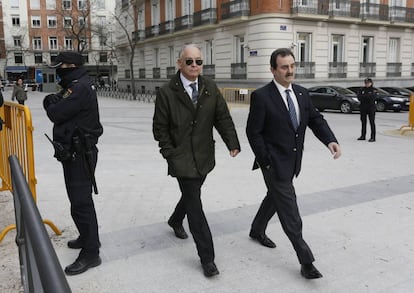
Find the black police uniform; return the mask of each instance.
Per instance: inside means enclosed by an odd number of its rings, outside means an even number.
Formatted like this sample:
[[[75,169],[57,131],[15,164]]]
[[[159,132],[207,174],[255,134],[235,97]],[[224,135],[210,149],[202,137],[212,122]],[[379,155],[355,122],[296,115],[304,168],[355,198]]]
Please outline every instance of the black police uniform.
[[[61,78],[62,91],[45,97],[43,104],[49,118],[54,124],[53,131],[53,141],[60,144],[69,154],[61,156],[55,152],[55,156],[62,162],[66,187],[71,206],[71,214],[80,235],[78,239],[83,245],[78,259],[92,259],[99,256],[99,240],[97,219],[92,194],[92,184],[91,175],[88,171],[88,164],[93,175],[97,161],[97,150],[96,145],[98,138],[103,132],[103,128],[99,120],[97,97],[93,82],[83,67],[58,69],[57,73]],[[90,139],[91,150],[88,162],[84,156],[73,143],[75,137],[84,137],[85,133]]]
[[[375,101],[376,99],[376,93],[374,88],[372,87],[372,81],[366,79],[366,82],[370,82],[371,85],[363,88],[358,95],[358,98],[360,102],[360,108],[361,130],[361,136],[358,140],[365,140],[366,135],[366,131],[367,117],[368,115],[371,130],[371,134],[370,141],[375,141],[376,135],[375,119],[376,105]]]

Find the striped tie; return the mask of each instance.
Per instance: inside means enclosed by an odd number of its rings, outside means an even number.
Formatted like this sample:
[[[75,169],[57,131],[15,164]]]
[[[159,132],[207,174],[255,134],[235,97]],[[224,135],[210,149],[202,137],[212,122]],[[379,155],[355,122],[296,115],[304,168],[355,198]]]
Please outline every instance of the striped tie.
[[[197,104],[197,100],[199,96],[199,94],[197,90],[196,83],[191,83],[190,86],[192,89],[192,101],[194,105]]]
[[[290,91],[288,88],[286,91],[285,89],[287,101],[288,106],[288,110],[290,118],[291,118],[292,124],[295,130],[298,128],[298,122],[296,112],[292,99],[290,95]]]

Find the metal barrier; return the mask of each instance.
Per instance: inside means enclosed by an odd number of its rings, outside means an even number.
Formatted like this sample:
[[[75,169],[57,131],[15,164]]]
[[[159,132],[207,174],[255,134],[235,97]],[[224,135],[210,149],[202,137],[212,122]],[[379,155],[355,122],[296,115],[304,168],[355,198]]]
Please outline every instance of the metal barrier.
[[[34,164],[33,135],[33,129],[31,117],[31,114],[28,107],[8,101],[7,100],[1,108],[0,106],[0,116],[4,122],[2,131],[0,131],[0,176],[2,183],[0,191],[8,190],[12,190],[11,174],[7,160],[10,155],[15,155],[18,157],[33,197],[36,203],[36,182]],[[0,242],[9,231],[16,228],[14,224],[12,224],[3,229],[0,234]],[[56,234],[60,235],[61,231],[49,220],[44,220],[44,223],[49,225]]]
[[[18,248],[21,273],[21,280],[25,292],[45,292],[62,293],[71,292],[70,288],[56,254],[43,223],[38,209],[32,196],[24,174],[16,156],[9,156],[11,174],[17,231],[16,242]]]
[[[245,104],[250,104],[250,99],[251,93],[256,89],[254,88],[221,88],[220,90],[224,98],[228,103]]]
[[[404,135],[405,132],[410,131],[414,131],[414,95],[411,95],[410,98],[409,112],[408,125],[405,125],[400,128],[400,134],[403,135]]]

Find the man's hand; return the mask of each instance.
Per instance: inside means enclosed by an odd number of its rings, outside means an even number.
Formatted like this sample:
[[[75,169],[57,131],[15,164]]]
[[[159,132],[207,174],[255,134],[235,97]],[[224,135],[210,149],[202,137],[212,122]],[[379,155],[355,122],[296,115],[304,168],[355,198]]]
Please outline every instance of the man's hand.
[[[233,157],[237,156],[240,151],[241,150],[235,149],[230,151],[230,156]]]
[[[338,159],[341,155],[341,149],[338,143],[334,142],[332,142],[328,144],[328,147],[330,151],[333,156],[334,159]]]
[[[43,106],[45,110],[52,104],[54,104],[60,101],[61,99],[58,95],[54,94],[50,94],[46,96],[45,97],[43,101]]]

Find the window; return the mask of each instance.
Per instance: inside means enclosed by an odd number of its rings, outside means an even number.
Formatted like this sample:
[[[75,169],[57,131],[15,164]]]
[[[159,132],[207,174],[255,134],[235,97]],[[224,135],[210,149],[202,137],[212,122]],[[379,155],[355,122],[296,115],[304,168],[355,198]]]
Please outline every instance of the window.
[[[192,14],[193,9],[192,4],[192,0],[182,0],[182,15],[184,16]]]
[[[12,8],[19,8],[19,0],[9,0],[10,6]]]
[[[33,9],[40,9],[40,0],[30,0],[30,8]]]
[[[20,27],[20,17],[17,15],[12,15],[12,26],[16,27]]]
[[[99,46],[100,46],[102,47],[107,45],[107,37],[104,35],[99,35]]]
[[[213,8],[217,7],[216,6],[216,1],[206,0],[202,0],[201,3],[201,9],[203,10]]]
[[[97,25],[102,27],[106,26],[106,16],[98,16],[97,19]]]
[[[81,38],[80,40],[80,44],[79,48],[81,52],[82,51],[86,49],[87,49],[88,45],[87,40],[85,38]]]
[[[65,37],[64,42],[65,50],[73,50],[73,41],[71,37]]]
[[[298,33],[297,49],[296,60],[298,62],[310,62],[311,60],[311,34],[309,33]]]
[[[169,65],[170,67],[175,66],[176,60],[174,52],[174,47],[172,46],[167,47],[169,48]]]
[[[33,46],[33,50],[42,50],[42,41],[41,37],[33,37],[32,42]]]
[[[171,0],[166,0],[166,4],[165,15],[166,21],[170,21],[174,20],[175,16],[175,1]]]
[[[56,0],[46,0],[46,9],[51,10],[56,10]]]
[[[154,59],[153,61],[154,67],[158,68],[160,67],[159,48],[154,48],[154,52],[153,50],[154,55]]]
[[[100,52],[99,55],[99,62],[106,63],[107,63],[108,59],[108,54],[105,52]]]
[[[98,9],[105,10],[105,0],[96,0],[96,8]]]
[[[87,8],[87,1],[85,0],[78,0],[78,9],[81,10],[86,10]]]
[[[246,49],[244,45],[244,36],[236,36],[235,39],[235,63],[245,63],[245,53]]]
[[[57,37],[49,37],[49,49],[52,50],[57,50],[58,48]]]
[[[151,11],[152,15],[151,20],[153,26],[159,24],[159,14],[160,16],[159,9],[159,5],[158,1],[152,1],[152,7]]]
[[[67,28],[71,28],[72,26],[72,18],[70,17],[64,17],[64,27]]]
[[[15,64],[22,64],[23,62],[23,54],[20,52],[15,52],[14,54],[14,58]]]
[[[13,43],[15,48],[21,48],[22,46],[21,40],[21,36],[13,36]]]
[[[342,35],[332,35],[331,54],[331,61],[334,62],[343,62],[344,60],[344,36]]]
[[[42,64],[43,62],[43,58],[42,53],[35,53],[34,56],[36,65],[37,64]]]
[[[32,16],[31,18],[32,24],[32,28],[40,28],[41,26],[41,20],[40,16]]]
[[[78,21],[80,28],[83,28],[87,26],[86,23],[86,17],[84,17],[80,16],[78,19]]]
[[[204,64],[209,65],[213,64],[213,41],[211,40],[205,40],[204,45],[205,49],[204,56]]]
[[[374,38],[370,36],[363,36],[362,39],[362,62],[365,63],[372,63],[374,58],[373,57]]]
[[[145,30],[145,18],[144,9],[144,5],[141,5],[141,6],[138,11],[138,30],[143,30],[141,31]]]
[[[55,16],[49,16],[47,17],[48,23],[48,28],[56,28],[57,26],[57,17]]]
[[[62,3],[62,8],[65,10],[71,10],[71,0],[63,0]]]
[[[398,38],[391,38],[389,39],[388,54],[388,62],[391,63],[395,63],[399,62],[400,42],[400,39]]]

